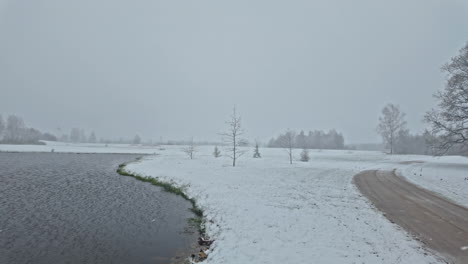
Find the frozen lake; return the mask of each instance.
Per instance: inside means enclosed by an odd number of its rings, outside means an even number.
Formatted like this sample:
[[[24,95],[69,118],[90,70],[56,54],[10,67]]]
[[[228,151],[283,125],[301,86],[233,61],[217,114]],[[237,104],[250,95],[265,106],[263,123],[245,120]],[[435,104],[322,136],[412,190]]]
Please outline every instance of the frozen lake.
[[[157,187],[115,173],[118,164],[136,159],[136,155],[100,154],[17,153],[0,153],[0,263],[18,264],[23,263],[169,263],[176,256],[187,257],[197,237],[196,230],[189,226],[187,219],[194,216],[188,209],[192,206],[181,198],[163,191]]]

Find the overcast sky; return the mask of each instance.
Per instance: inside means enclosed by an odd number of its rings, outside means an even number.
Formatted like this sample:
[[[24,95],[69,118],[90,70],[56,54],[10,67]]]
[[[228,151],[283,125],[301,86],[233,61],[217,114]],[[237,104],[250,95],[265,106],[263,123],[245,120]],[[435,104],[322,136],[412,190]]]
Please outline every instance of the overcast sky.
[[[335,128],[343,133],[347,143],[380,141],[375,130],[382,107],[389,102],[399,104],[407,116],[409,128],[416,132],[422,131],[426,125],[421,121],[425,112],[436,104],[431,95],[443,86],[445,76],[439,70],[468,40],[468,0],[441,0],[271,1],[238,0],[234,1],[80,0],[0,0],[0,113],[4,115],[14,113],[22,116],[28,125],[56,133],[58,127],[68,132],[72,127],[94,130],[98,136],[115,137],[133,137],[137,132],[144,139],[186,139],[193,135],[195,139],[216,140],[234,104],[243,117],[244,125],[250,139],[267,139],[289,128],[310,130]]]

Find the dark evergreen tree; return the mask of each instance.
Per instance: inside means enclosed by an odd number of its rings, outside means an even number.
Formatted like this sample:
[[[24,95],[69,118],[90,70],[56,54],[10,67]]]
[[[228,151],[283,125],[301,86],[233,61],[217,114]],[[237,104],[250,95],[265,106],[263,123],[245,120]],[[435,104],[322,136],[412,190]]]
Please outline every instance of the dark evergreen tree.
[[[215,146],[213,153],[213,155],[215,158],[219,158],[221,155],[221,153],[218,147],[219,146]]]
[[[261,153],[260,155],[258,143],[257,142],[255,146],[253,158],[261,158]]]

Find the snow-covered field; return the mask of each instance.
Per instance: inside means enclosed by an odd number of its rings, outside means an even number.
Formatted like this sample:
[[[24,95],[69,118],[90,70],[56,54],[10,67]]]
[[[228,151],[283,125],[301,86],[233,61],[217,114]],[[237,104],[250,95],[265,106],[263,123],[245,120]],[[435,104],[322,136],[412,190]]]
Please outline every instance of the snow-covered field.
[[[280,149],[261,149],[262,159],[252,159],[252,149],[238,161],[238,167],[232,168],[227,157],[215,158],[211,154],[214,147],[199,147],[194,160],[190,160],[182,150],[181,146],[148,147],[124,145],[79,144],[51,143],[45,146],[16,146],[0,145],[0,151],[44,151],[90,153],[132,153],[159,154],[154,156],[147,156],[139,162],[128,164],[127,170],[143,175],[155,177],[185,187],[188,195],[197,199],[199,205],[204,209],[207,219],[207,232],[215,240],[206,263],[392,263],[443,263],[433,254],[427,251],[398,226],[391,223],[362,196],[352,182],[353,176],[364,169],[398,169],[398,173],[419,185],[444,195],[463,205],[468,205],[468,159],[460,157],[391,156],[376,152],[354,151],[311,151],[311,160],[307,162],[296,161],[290,166],[286,153]],[[295,152],[297,159],[300,151]]]
[[[311,161],[306,163],[297,161],[290,166],[285,152],[280,149],[263,149],[261,159],[253,159],[250,153],[239,160],[238,167],[230,167],[230,161],[226,158],[215,159],[211,156],[212,148],[202,147],[195,160],[189,160],[178,147],[159,152],[157,156],[150,156],[137,163],[130,164],[126,169],[142,175],[157,177],[165,181],[172,181],[179,186],[186,185],[188,195],[196,198],[206,213],[208,221],[208,234],[216,240],[206,263],[438,263],[437,257],[427,252],[415,241],[397,226],[391,223],[364,198],[352,183],[352,177],[362,170],[382,168],[387,169],[412,167],[399,162],[435,158],[420,156],[390,156],[375,152],[343,151],[311,151]]]

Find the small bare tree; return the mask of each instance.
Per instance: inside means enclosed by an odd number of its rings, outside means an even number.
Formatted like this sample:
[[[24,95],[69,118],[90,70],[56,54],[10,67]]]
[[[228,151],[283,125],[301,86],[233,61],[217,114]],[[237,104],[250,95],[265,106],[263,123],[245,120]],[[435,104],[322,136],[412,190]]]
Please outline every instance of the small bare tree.
[[[290,164],[293,164],[293,156],[294,144],[296,136],[295,132],[288,129],[286,133],[285,134],[280,136],[280,143],[281,147],[285,149],[287,153],[289,158]]]
[[[401,131],[405,129],[406,122],[404,120],[405,113],[401,112],[398,106],[391,104],[387,104],[382,111],[382,115],[379,119],[379,124],[377,128],[377,132],[381,135],[383,140],[390,148],[390,154],[393,154],[394,150],[394,146],[398,137],[398,135]]]
[[[192,137],[188,144],[183,150],[189,157],[191,159],[193,159],[195,154],[197,151],[196,144],[194,142],[193,137]]]
[[[468,151],[468,41],[458,55],[452,58],[450,63],[445,64],[441,69],[447,73],[447,81],[444,90],[439,92],[434,95],[438,102],[439,109],[429,111],[425,116],[425,121],[431,124],[433,133],[437,136],[439,140],[438,144],[433,145],[437,149],[436,154],[444,154],[452,148],[456,146],[463,152]]]
[[[243,137],[244,132],[241,126],[241,118],[236,111],[236,107],[234,107],[230,119],[226,123],[228,126],[227,131],[221,134],[223,140],[229,147],[226,155],[232,159],[232,164],[235,168],[237,159],[242,156],[246,152],[239,147],[243,145],[246,141]]]

